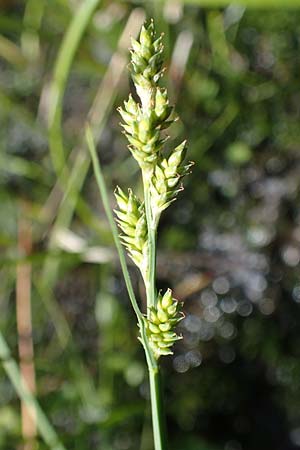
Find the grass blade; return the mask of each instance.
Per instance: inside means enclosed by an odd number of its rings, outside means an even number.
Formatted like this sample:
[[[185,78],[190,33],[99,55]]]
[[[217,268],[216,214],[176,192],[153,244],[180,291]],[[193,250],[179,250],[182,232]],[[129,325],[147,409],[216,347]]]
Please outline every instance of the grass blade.
[[[17,363],[12,357],[8,346],[0,330],[0,360],[7,375],[14,387],[19,397],[28,408],[28,411],[34,411],[37,425],[40,434],[43,439],[51,450],[67,450],[60,441],[54,429],[47,418],[36,399],[29,390],[24,381],[20,373]]]
[[[86,29],[92,15],[97,7],[99,0],[85,0],[78,9],[65,35],[57,57],[51,89],[51,102],[49,114],[49,137],[50,153],[52,160],[53,166],[57,174],[61,173],[65,163],[65,158],[64,154],[61,130],[61,121],[63,97],[70,68],[83,34]]]

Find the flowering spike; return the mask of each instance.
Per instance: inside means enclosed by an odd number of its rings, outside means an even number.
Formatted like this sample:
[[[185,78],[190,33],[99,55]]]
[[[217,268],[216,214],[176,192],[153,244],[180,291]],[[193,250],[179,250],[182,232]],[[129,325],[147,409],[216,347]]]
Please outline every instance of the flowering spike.
[[[123,233],[120,237],[129,255],[133,261],[140,269],[143,275],[144,275],[147,269],[147,226],[144,205],[133,193],[131,189],[128,189],[128,196],[123,192],[120,187],[117,187],[115,191],[115,196],[119,209],[114,211],[117,217],[117,222]]]
[[[172,296],[171,290],[167,290],[163,296],[155,293],[155,235],[161,213],[175,200],[177,195],[182,189],[181,180],[189,171],[191,163],[185,164],[184,160],[186,153],[186,141],[182,142],[167,155],[164,154],[164,148],[169,136],[163,132],[179,118],[173,113],[174,109],[169,103],[167,90],[159,86],[159,81],[164,72],[163,63],[163,50],[162,35],[157,38],[153,20],[143,26],[138,39],[132,39],[131,60],[130,67],[132,80],[135,86],[138,101],[130,95],[127,101],[118,110],[122,118],[122,124],[123,132],[129,142],[128,149],[141,168],[144,187],[144,205],[129,189],[127,195],[118,187],[115,192],[118,208],[115,212],[118,224],[122,231],[121,239],[129,255],[141,271],[145,283],[148,308],[148,313],[145,319],[147,340],[155,358],[173,353],[171,349],[174,342],[181,338],[174,331],[176,325],[183,317],[180,311],[180,304]],[[146,338],[140,336],[141,343]]]
[[[180,311],[181,304],[177,300],[172,297],[172,292],[169,288],[163,296],[159,292],[156,306],[150,308],[149,318],[147,321],[147,334],[150,345],[157,360],[161,355],[167,355],[172,354],[171,348],[176,341],[182,338],[176,334],[174,330],[177,324],[183,319],[183,315]]]
[[[168,159],[161,157],[154,170],[152,175],[150,187],[151,191],[151,203],[154,219],[156,223],[158,222],[161,212],[165,209],[175,200],[178,193],[181,190],[180,185],[180,179],[188,173],[192,163],[184,165],[183,162],[186,152],[186,141],[184,141],[172,151]]]
[[[164,139],[161,135],[161,131],[169,127],[175,119],[170,118],[173,110],[169,103],[166,89],[163,89],[158,86],[158,82],[163,73],[163,61],[162,54],[163,50],[162,37],[156,38],[153,20],[143,26],[138,40],[132,39],[131,62],[130,68],[134,84],[141,103],[140,106],[130,95],[127,102],[124,102],[124,108],[117,108],[125,124],[122,125],[125,131],[126,136],[131,146],[130,150],[133,156],[137,161],[143,171],[152,172],[159,158]]]

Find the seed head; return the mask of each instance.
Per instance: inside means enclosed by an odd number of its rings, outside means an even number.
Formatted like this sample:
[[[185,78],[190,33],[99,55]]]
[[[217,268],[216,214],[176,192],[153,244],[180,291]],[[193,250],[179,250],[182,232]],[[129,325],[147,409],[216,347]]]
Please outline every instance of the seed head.
[[[158,82],[163,73],[163,60],[162,55],[163,51],[162,36],[156,38],[153,20],[150,23],[143,26],[138,40],[132,39],[131,62],[130,66],[132,78],[141,103],[139,105],[130,95],[127,102],[124,102],[124,107],[118,109],[121,116],[124,122],[122,125],[125,134],[129,142],[129,149],[143,171],[152,172],[159,158],[159,154],[166,139],[160,133],[175,121],[171,117],[173,109],[169,104],[167,93],[166,89],[162,89],[158,86]]]
[[[123,233],[120,237],[127,250],[128,254],[141,271],[142,275],[145,276],[148,258],[147,253],[147,226],[144,205],[133,193],[131,189],[128,189],[128,196],[123,192],[120,187],[117,187],[115,191],[115,196],[119,209],[114,211],[117,217],[117,222]]]
[[[156,306],[150,308],[149,317],[147,320],[147,333],[150,345],[157,360],[160,356],[172,354],[172,346],[176,341],[181,339],[181,336],[178,336],[174,330],[176,326],[184,317],[180,311],[181,305],[177,300],[172,297],[172,292],[169,288],[163,296],[159,292]]]
[[[161,157],[154,169],[150,185],[151,193],[151,200],[153,215],[156,219],[158,221],[162,211],[168,207],[172,202],[176,200],[177,194],[182,190],[182,186],[180,185],[180,181],[187,173],[188,175],[192,163],[184,164],[184,160],[186,153],[186,141],[184,141],[172,151],[168,159]]]
[[[184,315],[180,312],[181,304],[173,297],[170,288],[163,295],[159,293],[156,300],[149,293],[149,288],[155,287],[149,275],[153,274],[153,239],[148,239],[148,231],[150,237],[158,224],[161,213],[176,199],[177,195],[182,189],[181,180],[190,171],[191,163],[184,163],[187,148],[185,140],[170,152],[166,157],[164,147],[168,137],[164,132],[177,118],[174,113],[174,109],[169,103],[167,90],[159,87],[159,81],[164,72],[163,65],[163,51],[162,36],[156,37],[153,20],[142,27],[139,38],[132,40],[130,71],[138,99],[134,99],[131,95],[118,110],[122,118],[122,126],[126,137],[129,143],[128,148],[139,165],[143,174],[144,188],[147,210],[147,216],[144,204],[128,189],[128,196],[118,187],[115,192],[118,208],[115,212],[117,217],[117,221],[122,231],[121,238],[129,255],[139,268],[143,276],[147,292],[147,300],[151,306],[145,319],[147,339],[155,357],[172,354],[172,345],[182,337],[176,335],[175,328]]]

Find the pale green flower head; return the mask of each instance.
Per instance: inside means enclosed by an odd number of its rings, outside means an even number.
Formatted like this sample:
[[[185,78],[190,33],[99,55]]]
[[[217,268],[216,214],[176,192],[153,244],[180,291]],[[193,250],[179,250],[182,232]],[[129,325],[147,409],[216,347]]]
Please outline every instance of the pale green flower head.
[[[175,326],[185,317],[180,311],[181,305],[172,295],[172,291],[168,289],[163,296],[159,292],[156,307],[151,307],[147,327],[147,333],[150,344],[155,356],[157,359],[161,356],[173,354],[172,347],[176,341],[177,341],[183,338],[175,333]]]

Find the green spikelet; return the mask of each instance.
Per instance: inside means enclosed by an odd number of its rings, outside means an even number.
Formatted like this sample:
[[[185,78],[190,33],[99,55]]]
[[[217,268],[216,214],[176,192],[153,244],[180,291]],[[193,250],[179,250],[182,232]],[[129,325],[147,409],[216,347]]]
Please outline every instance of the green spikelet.
[[[131,189],[128,189],[128,197],[118,186],[115,191],[115,195],[119,209],[114,211],[117,217],[117,221],[123,233],[121,236],[122,241],[127,250],[130,257],[139,268],[144,277],[144,275],[147,269],[147,226],[144,205],[133,193]]]
[[[157,223],[162,211],[168,207],[176,198],[178,193],[183,189],[180,183],[181,178],[188,174],[192,163],[189,163],[185,165],[183,163],[186,153],[186,141],[184,141],[172,151],[168,159],[163,158],[159,161],[154,170],[150,185],[151,193],[151,204],[154,218]]]
[[[122,125],[125,134],[129,142],[129,149],[141,168],[145,172],[152,172],[159,158],[159,153],[167,137],[162,136],[161,131],[171,125],[175,120],[170,117],[173,109],[169,104],[168,98],[166,90],[159,87],[158,82],[163,73],[162,66],[163,61],[162,58],[163,46],[161,41],[162,36],[156,39],[152,20],[148,26],[143,26],[138,41],[132,39],[131,65],[132,78],[135,85],[136,91],[140,99],[141,104],[136,103],[134,99],[130,95],[127,102],[124,102],[124,108],[117,108],[124,122]]]
[[[132,78],[136,87],[137,92],[141,100],[143,109],[147,110],[153,97],[152,92],[153,87],[156,85],[163,73],[162,67],[163,65],[163,51],[162,36],[157,37],[156,39],[154,25],[153,21],[150,21],[149,25],[144,25],[141,30],[138,42],[132,38],[131,65]]]
[[[150,345],[157,360],[160,356],[173,354],[171,348],[176,341],[181,339],[181,336],[178,336],[174,330],[177,324],[183,319],[183,315],[180,311],[181,304],[177,300],[172,297],[172,292],[169,288],[163,296],[159,292],[156,306],[150,308],[149,317],[147,320],[147,333]]]

